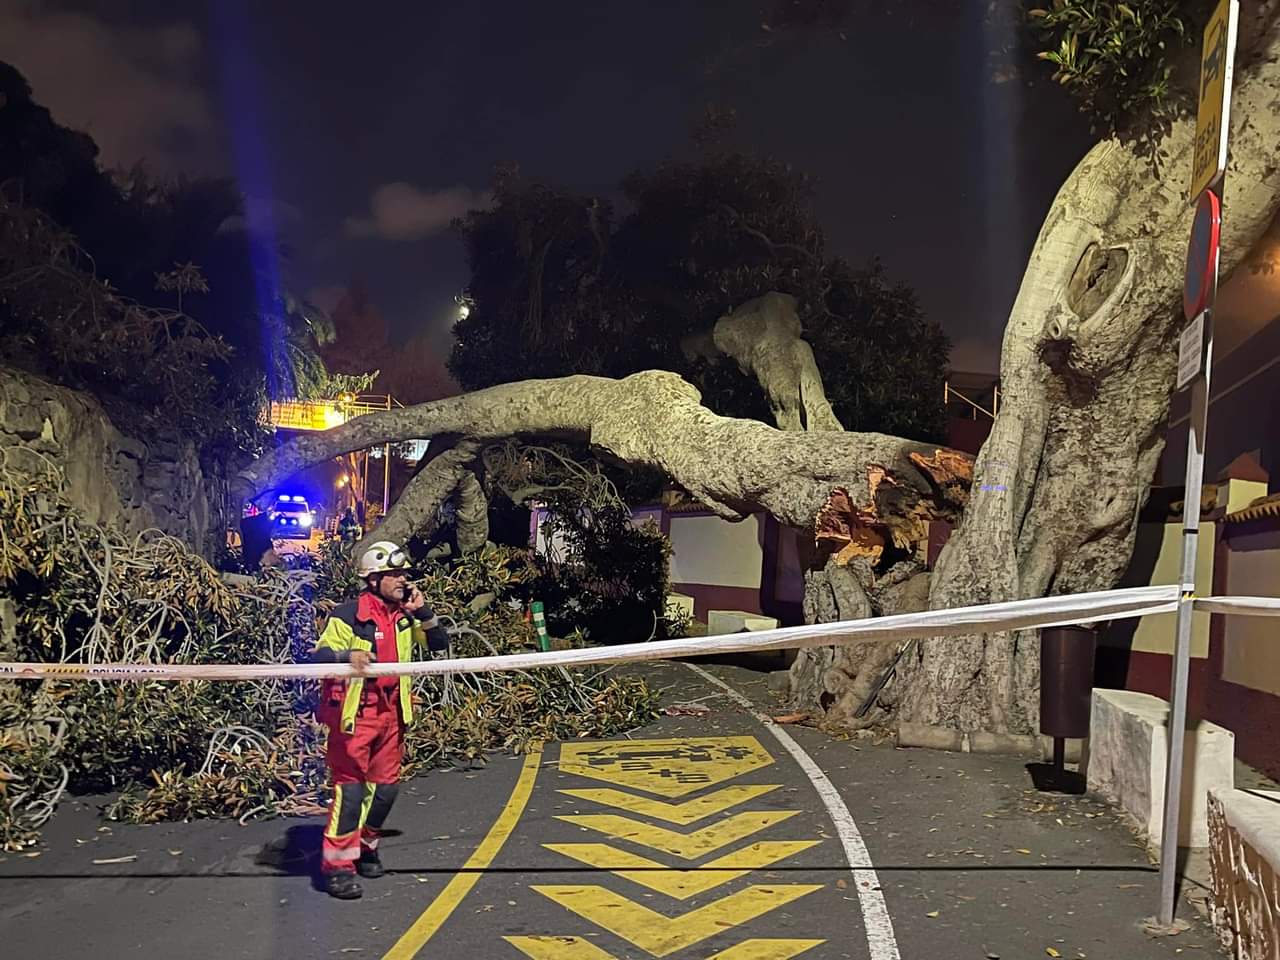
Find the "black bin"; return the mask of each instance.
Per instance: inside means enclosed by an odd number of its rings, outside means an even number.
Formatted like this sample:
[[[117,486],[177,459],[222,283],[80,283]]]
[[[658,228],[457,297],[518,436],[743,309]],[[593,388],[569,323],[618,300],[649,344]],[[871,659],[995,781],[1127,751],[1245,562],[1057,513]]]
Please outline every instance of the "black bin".
[[[1041,633],[1040,732],[1057,740],[1066,738],[1079,739],[1087,737],[1089,732],[1096,649],[1096,633],[1093,629],[1077,626],[1045,628]]]

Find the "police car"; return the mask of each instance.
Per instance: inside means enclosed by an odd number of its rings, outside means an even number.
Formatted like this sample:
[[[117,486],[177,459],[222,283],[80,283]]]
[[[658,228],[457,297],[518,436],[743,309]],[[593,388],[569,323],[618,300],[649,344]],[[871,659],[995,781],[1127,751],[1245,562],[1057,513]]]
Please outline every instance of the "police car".
[[[272,539],[286,539],[307,540],[311,538],[315,518],[309,507],[305,496],[280,494],[270,514],[270,531]]]

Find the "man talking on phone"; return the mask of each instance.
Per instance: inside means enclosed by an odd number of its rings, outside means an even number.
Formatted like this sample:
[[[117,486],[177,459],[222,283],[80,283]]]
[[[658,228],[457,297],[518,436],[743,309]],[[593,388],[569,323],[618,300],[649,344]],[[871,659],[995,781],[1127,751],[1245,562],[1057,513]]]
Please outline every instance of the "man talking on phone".
[[[424,644],[432,651],[448,649],[449,636],[409,578],[416,575],[404,551],[393,542],[379,541],[362,552],[355,569],[364,586],[357,599],[334,608],[312,654],[313,663],[351,663],[357,677],[325,680],[317,716],[329,727],[326,759],[333,785],[333,797],[322,845],[322,869],[327,893],[339,899],[358,899],[363,891],[355,875],[375,879],[385,873],[378,850],[380,832],[397,795],[406,726],[412,719],[411,679],[407,676],[365,676],[369,664],[412,661],[414,646]]]

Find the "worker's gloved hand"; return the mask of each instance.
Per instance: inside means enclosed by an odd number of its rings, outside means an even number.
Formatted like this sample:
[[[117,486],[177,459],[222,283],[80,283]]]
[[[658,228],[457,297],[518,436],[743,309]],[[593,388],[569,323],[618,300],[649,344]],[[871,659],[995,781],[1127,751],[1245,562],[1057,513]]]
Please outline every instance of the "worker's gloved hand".
[[[409,613],[416,613],[425,606],[425,599],[421,591],[415,586],[411,584],[406,584],[406,597],[402,604],[403,609]]]
[[[350,653],[350,664],[358,675],[364,675],[368,667],[371,663],[376,662],[376,657],[372,652],[356,650]]]

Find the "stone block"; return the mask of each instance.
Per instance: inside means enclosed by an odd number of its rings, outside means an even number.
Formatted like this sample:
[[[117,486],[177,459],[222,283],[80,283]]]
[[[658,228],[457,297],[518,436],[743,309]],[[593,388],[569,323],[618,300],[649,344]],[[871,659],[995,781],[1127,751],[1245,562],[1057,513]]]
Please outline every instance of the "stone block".
[[[744,632],[752,632],[773,629],[778,627],[777,619],[763,615],[744,611],[728,610],[709,610],[708,615],[708,636],[714,636]]]
[[[957,752],[962,751],[967,744],[965,734],[958,730],[925,724],[903,723],[898,726],[897,744],[901,747],[910,747]]]
[[[1092,702],[1090,738],[1086,746],[1084,760],[1089,789],[1117,803],[1146,834],[1151,847],[1158,850],[1162,835],[1164,786],[1168,745],[1168,703],[1158,697],[1129,691],[1095,689]],[[1204,720],[1189,723],[1185,732],[1183,790],[1179,821],[1179,845],[1202,848],[1208,846],[1208,798],[1210,789],[1231,790],[1234,784],[1234,733]]]
[[[987,754],[1016,756],[1041,757],[1043,752],[1039,738],[1028,735],[1024,736],[984,731],[973,731],[968,734],[968,744],[970,752]]]
[[[694,597],[676,592],[669,592],[666,598],[665,605],[665,614],[668,618],[675,619],[681,617],[688,621],[692,621],[694,617]]]
[[[1209,795],[1210,866],[1212,879],[1212,921],[1222,945],[1237,960],[1280,960],[1280,793],[1264,791],[1214,790]]]

